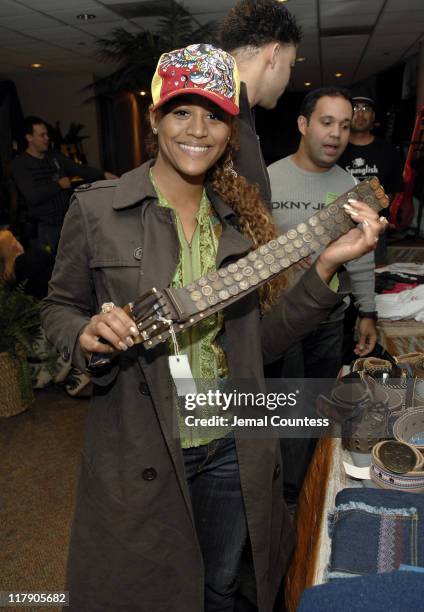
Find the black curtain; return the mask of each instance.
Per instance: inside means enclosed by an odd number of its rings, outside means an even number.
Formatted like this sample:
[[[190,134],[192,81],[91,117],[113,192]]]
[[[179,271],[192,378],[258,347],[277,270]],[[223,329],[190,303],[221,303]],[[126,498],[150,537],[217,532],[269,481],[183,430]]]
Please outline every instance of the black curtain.
[[[16,194],[10,179],[11,169],[11,161],[13,156],[14,150],[12,145],[13,141],[19,142],[22,133],[23,115],[16,88],[13,82],[9,80],[0,80],[0,227],[5,226],[14,226],[17,218],[17,203]]]

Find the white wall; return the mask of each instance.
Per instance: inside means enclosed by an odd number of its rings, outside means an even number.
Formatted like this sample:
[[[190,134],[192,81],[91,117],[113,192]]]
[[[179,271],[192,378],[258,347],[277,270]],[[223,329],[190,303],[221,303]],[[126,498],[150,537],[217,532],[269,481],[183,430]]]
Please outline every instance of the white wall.
[[[93,75],[89,73],[46,73],[33,71],[29,73],[8,74],[3,77],[11,80],[15,83],[24,115],[34,115],[39,116],[54,126],[56,121],[60,121],[63,136],[67,133],[71,122],[84,124],[85,128],[81,133],[90,137],[82,142],[84,150],[87,157],[88,164],[97,167],[101,168],[98,131],[95,102],[84,102],[92,94],[81,91],[85,86],[93,81]]]

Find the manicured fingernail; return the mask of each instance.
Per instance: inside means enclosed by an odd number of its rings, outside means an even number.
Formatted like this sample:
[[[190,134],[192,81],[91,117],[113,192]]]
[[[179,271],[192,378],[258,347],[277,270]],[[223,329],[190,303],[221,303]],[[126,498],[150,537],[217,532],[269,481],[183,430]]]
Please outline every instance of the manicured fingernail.
[[[128,348],[128,346],[122,342],[120,341],[118,344],[119,348],[124,351],[126,351]]]
[[[348,204],[343,204],[343,208],[345,208],[347,210],[352,210],[352,207]]]
[[[363,222],[364,225],[369,226],[369,222],[365,219]]]
[[[356,204],[359,202],[356,200],[351,198],[347,200],[349,201],[348,202],[352,204]]]
[[[348,213],[352,216],[359,216],[359,213],[357,211],[349,210],[348,209]]]
[[[380,216],[379,219],[380,222],[384,223],[388,223],[388,222],[387,218],[383,217],[384,216]]]
[[[137,336],[138,335],[138,331],[136,327],[135,326],[131,326],[130,328],[130,332],[135,336]]]
[[[127,343],[128,347],[130,347],[134,346],[134,342],[130,336],[129,335],[126,339],[126,345]]]

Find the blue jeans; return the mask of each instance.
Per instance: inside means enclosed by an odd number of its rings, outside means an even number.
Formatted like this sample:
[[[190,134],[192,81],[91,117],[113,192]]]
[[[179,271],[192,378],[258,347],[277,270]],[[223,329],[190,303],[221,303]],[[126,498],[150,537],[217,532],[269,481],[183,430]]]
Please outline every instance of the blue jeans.
[[[424,498],[422,494],[377,489],[347,488],[338,493],[335,502],[336,506],[329,518],[329,529],[332,536],[332,550],[328,573],[330,579],[348,576],[388,572],[398,569],[400,564],[421,565],[424,558],[424,532],[422,525],[424,514]]]
[[[205,612],[233,612],[238,582],[238,573],[241,556],[247,537],[247,524],[241,488],[237,454],[233,433],[203,446],[183,449],[186,476],[190,491],[197,534],[204,561],[205,575]]]

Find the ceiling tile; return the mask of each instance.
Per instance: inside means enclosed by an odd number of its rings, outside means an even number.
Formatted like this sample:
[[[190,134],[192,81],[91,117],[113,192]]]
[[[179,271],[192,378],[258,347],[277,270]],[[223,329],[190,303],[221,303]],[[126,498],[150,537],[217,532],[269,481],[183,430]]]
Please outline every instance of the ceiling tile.
[[[36,10],[42,11],[60,9],[67,9],[78,10],[82,12],[94,12],[94,8],[102,8],[96,0],[22,0],[24,4]]]
[[[409,11],[400,18],[399,13],[395,12],[383,14],[380,23],[384,25],[393,24],[399,24],[400,21],[403,25],[408,24],[412,24],[419,25],[424,32],[424,0],[421,5],[423,10]]]
[[[321,28],[353,27],[362,26],[367,26],[374,25],[376,20],[376,14],[371,14],[367,12],[354,15],[327,15],[321,17]]]
[[[182,5],[192,14],[208,12],[212,9],[215,11],[220,11],[225,15],[234,5],[236,3],[228,0],[213,0],[213,2],[208,2],[204,0],[189,0],[179,3]]]
[[[22,15],[26,14],[31,13],[32,9],[22,5],[14,2],[10,0],[1,0],[0,5],[0,17],[6,17],[10,16],[10,17]]]
[[[81,39],[83,40],[88,38],[87,32],[83,32],[76,28],[69,26],[57,26],[59,27],[44,29],[40,29],[33,32],[33,36],[40,40],[50,40],[48,41],[61,40],[66,41],[73,40],[77,41]]]
[[[386,23],[379,24],[376,28],[374,32],[375,35],[383,35],[390,36],[398,34],[405,34],[409,41],[411,38],[411,34],[415,33],[418,37],[418,35],[423,32],[424,26],[419,21],[414,23],[394,23],[390,24]]]
[[[2,17],[1,22],[2,27],[18,31],[27,32],[39,28],[55,27],[56,22],[50,18],[42,15],[36,12],[32,12],[25,15],[16,16]]]
[[[320,0],[321,13],[325,15],[352,14],[357,14],[362,12],[368,14],[373,13],[378,14],[385,1],[383,0],[372,0],[371,2],[368,0]]]
[[[93,7],[93,9],[78,9],[78,10],[66,8],[66,9],[59,8],[56,4],[56,8],[51,11],[51,16],[55,18],[71,25],[79,26],[82,24],[94,24],[118,21],[120,18],[113,12],[102,7]],[[83,13],[91,13],[96,15],[96,19],[86,22],[77,18],[77,15]]]
[[[404,13],[405,9],[409,12],[417,10],[423,10],[423,0],[389,0],[385,8],[385,13],[394,12],[400,12]]]
[[[78,24],[78,30],[85,32],[94,36],[104,36],[108,34],[113,30],[117,28],[125,28],[128,23],[126,20],[116,20],[112,22],[101,23],[87,22],[81,22],[81,24]]]

